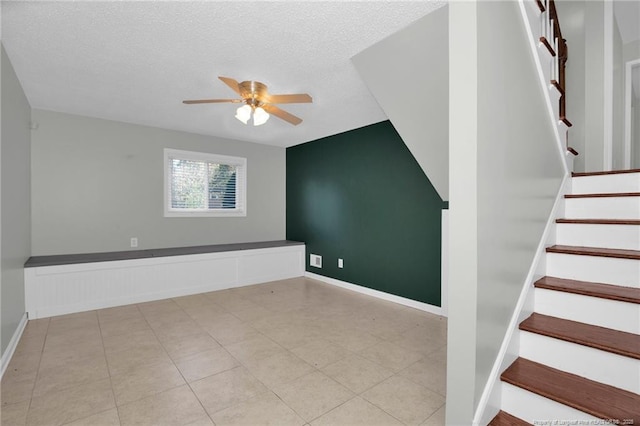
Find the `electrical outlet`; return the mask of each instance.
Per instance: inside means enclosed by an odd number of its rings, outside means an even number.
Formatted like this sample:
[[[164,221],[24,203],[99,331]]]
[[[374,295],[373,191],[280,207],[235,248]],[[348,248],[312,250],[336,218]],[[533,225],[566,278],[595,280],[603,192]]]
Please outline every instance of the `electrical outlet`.
[[[343,268],[344,266],[343,259],[339,258],[338,261],[338,268]]]
[[[130,246],[131,248],[135,248],[138,247],[138,238],[136,237],[132,237],[130,240]]]

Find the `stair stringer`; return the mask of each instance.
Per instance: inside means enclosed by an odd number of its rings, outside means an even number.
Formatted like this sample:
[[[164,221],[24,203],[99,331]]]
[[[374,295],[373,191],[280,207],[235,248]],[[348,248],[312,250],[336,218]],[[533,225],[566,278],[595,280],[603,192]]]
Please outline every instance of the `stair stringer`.
[[[502,402],[502,388],[499,375],[518,358],[520,351],[520,336],[518,328],[520,323],[534,312],[534,282],[546,275],[546,247],[556,243],[555,224],[556,219],[564,217],[564,195],[571,193],[572,178],[567,171],[560,186],[540,240],[533,260],[525,280],[501,346],[478,404],[473,421],[473,426],[480,426],[487,425],[500,410]]]

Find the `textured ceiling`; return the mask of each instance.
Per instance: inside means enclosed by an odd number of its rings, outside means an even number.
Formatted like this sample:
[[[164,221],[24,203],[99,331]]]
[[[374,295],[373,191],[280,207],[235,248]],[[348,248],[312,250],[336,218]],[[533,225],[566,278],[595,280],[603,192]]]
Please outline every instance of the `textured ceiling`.
[[[277,2],[217,1],[204,2],[122,1],[37,1],[2,1],[2,40],[32,107],[280,146],[290,146],[387,119],[350,62],[351,57],[446,3],[442,1],[281,1]],[[242,80],[258,80],[268,85],[271,94],[307,92],[314,98],[314,104],[286,105],[281,107],[305,120],[297,127],[273,117],[262,127],[245,126],[234,118],[236,104],[182,105],[182,99],[217,98],[235,98],[234,93],[216,78],[220,75]],[[398,90],[404,90],[411,85],[399,83]]]

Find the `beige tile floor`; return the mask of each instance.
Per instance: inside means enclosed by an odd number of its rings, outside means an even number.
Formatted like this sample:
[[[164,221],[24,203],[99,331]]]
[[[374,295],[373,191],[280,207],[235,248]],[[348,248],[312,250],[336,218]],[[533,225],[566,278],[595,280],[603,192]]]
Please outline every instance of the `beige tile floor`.
[[[444,318],[304,278],[299,278],[234,289],[30,321],[1,383],[1,425],[262,425],[444,425],[446,348],[446,322]]]

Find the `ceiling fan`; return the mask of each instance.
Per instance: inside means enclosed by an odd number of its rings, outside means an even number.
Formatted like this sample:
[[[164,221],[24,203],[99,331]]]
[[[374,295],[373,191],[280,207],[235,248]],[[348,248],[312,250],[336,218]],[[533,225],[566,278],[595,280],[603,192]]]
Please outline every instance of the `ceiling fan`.
[[[183,104],[224,103],[243,103],[244,105],[238,108],[236,112],[236,118],[246,124],[253,115],[253,126],[264,124],[268,119],[270,114],[275,116],[294,125],[300,124],[302,119],[279,108],[274,104],[291,103],[312,103],[312,98],[307,94],[294,94],[272,95],[268,93],[266,84],[256,81],[244,81],[240,83],[231,78],[219,76],[218,78],[238,94],[242,99],[218,99],[184,100]]]

